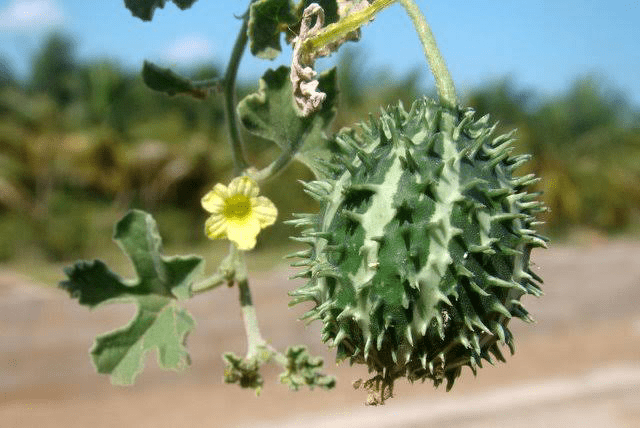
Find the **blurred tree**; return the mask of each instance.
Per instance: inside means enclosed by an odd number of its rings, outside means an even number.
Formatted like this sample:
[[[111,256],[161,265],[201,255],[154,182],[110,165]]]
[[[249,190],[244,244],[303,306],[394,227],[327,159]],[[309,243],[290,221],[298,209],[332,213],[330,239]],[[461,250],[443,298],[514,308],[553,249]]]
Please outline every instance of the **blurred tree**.
[[[399,100],[408,108],[416,98],[422,94],[421,83],[424,78],[424,71],[420,68],[416,67],[399,77],[395,76],[388,70],[382,70],[374,74],[372,78],[368,83],[368,90],[373,92],[374,100],[374,104],[385,106],[396,104]]]
[[[365,67],[365,56],[362,49],[352,46],[348,46],[341,51],[337,68],[340,93],[340,101],[341,105],[349,107],[357,107],[361,105],[365,96],[364,86],[367,82],[364,71]]]
[[[210,97],[204,102],[188,97],[179,97],[176,99],[184,108],[184,118],[188,126],[193,129],[198,128],[204,131],[210,129],[222,126],[224,119],[221,96],[216,92],[216,88],[212,86]],[[217,65],[200,65],[189,71],[185,74],[195,81],[201,81],[221,78],[221,68]]]
[[[527,122],[533,99],[533,91],[517,90],[511,77],[505,77],[474,90],[469,94],[465,104],[473,106],[480,115],[490,114],[501,123],[507,126],[512,127]]]
[[[525,168],[543,178],[539,186],[549,210],[544,217],[550,228],[560,232],[576,226],[582,226],[609,231],[621,230],[628,226],[640,212],[640,198],[631,195],[640,195],[640,146],[636,143],[640,137],[638,112],[634,112],[619,91],[607,87],[604,81],[591,74],[576,80],[564,95],[548,99],[536,99],[531,92],[517,90],[510,79],[504,79],[474,91],[470,94],[468,103],[476,108],[481,114],[490,113],[493,119],[499,121],[499,131],[517,128],[516,150],[534,154],[533,159]]]
[[[226,141],[221,101],[213,88],[206,102],[186,96],[170,96],[147,89],[139,73],[130,73],[111,62],[75,63],[72,40],[54,33],[32,59],[31,80],[21,88],[7,62],[0,57],[0,228],[31,228],[31,235],[52,258],[63,258],[83,251],[94,218],[103,218],[115,203],[119,208],[138,207],[166,214],[167,222],[201,224],[200,196],[215,182],[229,180],[232,164]],[[521,169],[521,173],[534,172],[544,179],[537,185],[550,209],[545,218],[553,232],[580,226],[615,232],[640,221],[640,111],[632,109],[621,94],[592,75],[577,80],[565,93],[553,98],[542,98],[517,86],[509,76],[473,90],[462,104],[474,107],[480,116],[489,113],[493,121],[499,121],[497,133],[517,128],[515,151],[533,153],[533,159]],[[367,70],[366,56],[361,49],[350,48],[339,57],[338,72],[341,98],[335,128],[351,126],[382,107],[402,100],[406,107],[424,92],[424,74],[417,69],[398,78],[387,71]],[[277,154],[271,142],[247,135],[248,152],[254,164],[265,167]],[[282,213],[306,211],[309,201],[298,187],[277,200]],[[296,164],[267,186],[278,197],[277,189],[306,173],[303,166]],[[220,68],[214,65],[184,70],[179,73],[195,80],[207,80],[220,76]],[[172,242],[190,242],[203,236],[198,226],[184,236],[175,235]],[[239,98],[256,90],[255,82],[239,82]],[[285,226],[266,233],[287,234]],[[85,215],[95,209],[101,214]]]
[[[116,65],[107,61],[100,61],[84,65],[79,70],[80,79],[82,84],[82,101],[85,105],[87,112],[86,118],[88,122],[96,124],[107,123],[115,126],[113,118],[114,103],[127,91],[128,76]]]
[[[424,76],[423,70],[416,68],[399,77],[393,75],[389,69],[371,70],[366,63],[366,52],[360,47],[350,46],[341,53],[337,67],[340,99],[337,117],[334,124],[334,130],[346,126],[353,126],[356,122],[365,120],[369,113],[377,114],[381,106],[386,107],[400,101],[408,108],[416,98],[423,93],[422,84]]]
[[[606,87],[603,81],[593,76],[586,76],[577,80],[564,95],[543,103],[530,119],[533,134],[536,169],[547,182],[543,182],[546,200],[551,209],[549,217],[550,225],[562,228],[572,225],[581,225],[607,231],[619,230],[629,226],[633,216],[640,212],[640,203],[629,198],[640,191],[640,151],[638,146],[629,143],[637,138],[637,131],[624,125],[632,110],[624,98],[619,92]],[[628,159],[634,159],[637,166],[627,165]]]
[[[575,144],[577,137],[595,129],[612,128],[622,126],[624,119],[630,112],[629,105],[619,92],[605,88],[603,82],[594,76],[586,76],[575,81],[571,87],[565,95],[548,101],[541,106],[532,118],[539,125],[537,138],[542,142],[547,142],[555,146],[553,150],[572,151],[576,149]],[[565,155],[569,153],[561,153]]]
[[[16,84],[16,80],[10,65],[8,59],[0,56],[0,89],[8,86],[12,86]]]
[[[77,69],[74,53],[74,43],[70,37],[59,33],[52,33],[45,41],[42,47],[36,54],[32,60],[32,64],[30,84],[30,89],[36,92],[43,92],[48,94],[55,100],[58,105],[63,106],[71,102],[75,92],[78,88],[74,86],[74,79]]]

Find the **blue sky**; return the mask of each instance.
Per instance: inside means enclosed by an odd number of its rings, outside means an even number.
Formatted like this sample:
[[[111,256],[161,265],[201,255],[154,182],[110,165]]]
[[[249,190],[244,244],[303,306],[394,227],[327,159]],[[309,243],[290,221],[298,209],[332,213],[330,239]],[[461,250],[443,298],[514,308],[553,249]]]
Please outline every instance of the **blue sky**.
[[[518,87],[552,95],[566,89],[576,77],[595,72],[608,85],[621,90],[635,106],[640,106],[640,1],[606,0],[535,0],[523,1],[491,0],[437,1],[417,0],[430,23],[460,93],[486,81],[509,75]],[[240,22],[232,17],[244,11],[248,0],[198,0],[190,10],[181,11],[171,3],[157,11],[153,21],[146,23],[132,17],[122,0],[0,0],[0,56],[8,59],[14,73],[24,76],[29,68],[29,57],[37,50],[45,36],[53,28],[75,37],[77,54],[82,59],[108,57],[129,70],[139,69],[144,59],[179,67],[198,62],[214,61],[222,66],[230,51]],[[424,57],[410,22],[399,5],[393,5],[365,28],[360,46],[364,49],[363,73],[385,68],[399,76],[416,67],[425,67]],[[241,77],[256,78],[267,68],[290,62],[290,51],[286,49],[276,61],[261,61],[246,56],[240,71]],[[433,85],[430,76],[424,72],[426,87]],[[322,61],[319,66],[327,66],[331,61]]]

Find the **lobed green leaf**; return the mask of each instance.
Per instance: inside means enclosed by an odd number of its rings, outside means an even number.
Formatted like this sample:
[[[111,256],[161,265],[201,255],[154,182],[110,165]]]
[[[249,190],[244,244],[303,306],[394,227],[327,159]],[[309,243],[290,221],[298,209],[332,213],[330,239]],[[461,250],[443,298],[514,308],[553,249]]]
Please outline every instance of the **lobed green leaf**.
[[[132,15],[144,21],[150,21],[153,17],[154,12],[158,8],[163,8],[167,0],[125,0],[125,7],[131,11]],[[191,7],[197,0],[170,0],[182,10],[184,10]]]
[[[324,133],[335,117],[337,109],[338,94],[337,77],[335,67],[318,75],[319,90],[328,94],[320,110],[306,117],[301,116],[294,102],[291,84],[289,78],[290,68],[282,66],[275,70],[268,69],[260,80],[258,91],[245,97],[238,105],[238,114],[241,121],[248,131],[256,135],[274,142],[285,151],[295,147],[299,148],[297,158],[312,168],[316,168],[315,162],[319,159],[328,159],[330,153]]]
[[[294,8],[291,0],[259,0],[252,3],[249,10],[248,33],[251,54],[264,59],[274,59],[281,52],[280,33],[285,31],[299,19],[294,13]]]
[[[134,383],[136,376],[142,371],[146,354],[155,349],[158,353],[158,365],[164,369],[181,370],[190,364],[189,354],[185,346],[186,337],[195,326],[195,322],[187,311],[178,307],[172,302],[167,299],[158,299],[152,303],[141,304],[136,316],[129,325],[123,328],[98,336],[90,352],[94,366],[99,373],[110,374],[112,383],[120,385],[126,385]],[[155,300],[144,298],[140,300]]]
[[[102,304],[118,302],[134,302],[137,306],[136,317],[126,326],[97,337],[90,352],[96,369],[100,373],[110,374],[113,384],[131,384],[143,368],[145,355],[150,351],[157,350],[160,368],[179,370],[189,364],[189,356],[184,344],[186,337],[195,324],[188,312],[176,306],[175,300],[191,297],[191,288],[194,282],[202,276],[204,261],[198,256],[181,256],[167,257],[161,254],[161,238],[152,215],[134,209],[118,222],[115,228],[114,239],[131,261],[138,277],[132,280],[124,280],[108,269],[104,263],[98,260],[92,262],[80,261],[65,270],[68,279],[58,284],[83,305],[94,308]]]
[[[178,94],[187,94],[199,99],[204,99],[208,96],[206,90],[196,87],[192,81],[177,74],[167,68],[160,67],[148,61],[144,61],[142,73],[143,81],[150,89],[168,94],[172,96]]]

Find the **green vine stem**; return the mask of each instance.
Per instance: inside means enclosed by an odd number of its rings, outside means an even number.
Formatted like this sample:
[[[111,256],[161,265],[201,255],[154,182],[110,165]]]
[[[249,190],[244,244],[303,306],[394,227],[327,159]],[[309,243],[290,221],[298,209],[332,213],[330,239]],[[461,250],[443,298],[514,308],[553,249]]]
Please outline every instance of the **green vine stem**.
[[[273,359],[282,366],[287,365],[287,360],[285,356],[269,345],[262,335],[259,326],[258,318],[253,302],[249,284],[247,267],[243,251],[238,251],[233,243],[229,259],[234,261],[234,267],[233,278],[238,287],[239,293],[239,299],[245,331],[247,339],[247,351],[245,359],[249,360],[256,359],[261,362],[267,362]]]
[[[271,164],[255,173],[249,175],[259,184],[274,178],[288,166],[297,152],[299,145],[294,146],[296,147],[291,146],[283,150],[278,157]]]
[[[456,92],[452,77],[438,48],[433,34],[425,18],[420,9],[413,0],[398,0],[404,8],[411,19],[418,35],[423,46],[424,52],[435,80],[437,91],[442,104],[452,108],[457,107]]]
[[[228,255],[223,259],[215,273],[210,277],[203,280],[195,284],[192,288],[192,292],[194,295],[203,293],[214,289],[225,283],[230,284],[235,281],[237,260],[235,244],[231,243]]]
[[[237,282],[239,293],[239,298],[248,344],[247,354],[246,358],[250,358],[257,354],[258,348],[266,343],[261,334],[256,313],[255,306],[253,305],[251,293],[249,286],[248,279],[246,278]]]
[[[258,322],[252,300],[248,282],[248,274],[244,254],[231,242],[229,254],[220,267],[217,273],[210,279],[209,283],[204,283],[200,290],[207,290],[217,287],[225,280],[238,285],[240,302],[248,343],[248,351],[246,355],[250,356],[256,347],[264,344],[265,342],[260,333]],[[225,108],[231,147],[233,155],[234,175],[238,176],[244,172],[249,166],[244,153],[244,149],[237,120],[235,84],[240,63],[248,42],[248,30],[249,12],[247,11],[243,17],[243,22],[235,42],[223,81],[224,89]],[[251,0],[250,5],[255,1]]]
[[[235,108],[236,102],[236,80],[239,67],[244,51],[248,42],[248,37],[247,33],[248,25],[248,11],[243,18],[243,23],[236,39],[226,71],[223,80],[224,103],[225,113],[227,123],[234,166],[234,175],[237,176],[250,166],[246,160]]]
[[[262,336],[260,330],[256,311],[252,301],[251,293],[247,278],[238,282],[239,295],[243,320],[248,344],[246,356],[245,359],[250,360],[256,358],[262,362],[270,361],[273,357],[280,366],[286,366],[287,360],[284,356],[266,342]]]
[[[234,243],[230,243],[229,254],[222,262],[216,273],[208,279],[194,286],[194,293],[201,293],[215,288],[226,282],[230,284],[237,284],[239,291],[239,298],[248,344],[247,359],[254,356],[259,348],[265,347],[266,343],[260,332],[258,321],[249,286],[247,266],[243,251],[238,250]],[[239,128],[236,110],[236,97],[235,90],[237,74],[242,57],[248,42],[248,30],[249,12],[244,13],[242,25],[235,42],[223,79],[224,105],[234,165],[234,175],[239,176],[250,167],[246,159],[242,140]],[[255,1],[251,0],[250,5]]]
[[[192,288],[192,294],[200,294],[212,290],[225,283],[229,281],[228,280],[225,274],[219,271],[218,271],[210,277],[196,284]]]
[[[215,273],[209,278],[195,285],[191,291],[196,295],[216,288],[225,283],[232,285],[237,285],[239,292],[239,300],[247,341],[247,350],[245,361],[257,361],[259,365],[273,360],[284,368],[288,365],[287,357],[268,344],[261,334],[257,315],[250,291],[247,266],[244,253],[231,243],[227,257],[223,260]],[[243,23],[235,42],[225,74],[222,81],[224,96],[224,104],[234,165],[234,176],[246,173],[250,166],[246,159],[236,112],[235,85],[240,62],[248,42],[248,30],[249,11],[243,17]],[[260,182],[274,176],[288,165],[304,138],[299,142],[289,149],[284,151],[272,164],[257,173],[256,181]],[[250,4],[256,1],[252,0]]]
[[[253,304],[251,292],[249,286],[248,273],[243,252],[237,251],[236,258],[238,270],[235,271],[234,277],[239,290],[239,299],[248,345],[247,354],[246,358],[248,359],[258,354],[258,348],[262,346],[266,343],[261,334],[255,309]]]

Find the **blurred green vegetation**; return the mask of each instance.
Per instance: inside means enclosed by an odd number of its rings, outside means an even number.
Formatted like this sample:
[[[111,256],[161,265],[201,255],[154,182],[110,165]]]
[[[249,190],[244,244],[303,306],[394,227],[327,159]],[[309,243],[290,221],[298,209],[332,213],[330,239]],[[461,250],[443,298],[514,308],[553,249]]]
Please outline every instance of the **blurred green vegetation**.
[[[139,208],[154,212],[167,245],[196,247],[206,240],[202,230],[206,214],[200,207],[199,198],[215,183],[231,179],[231,158],[227,144],[221,100],[214,95],[205,101],[156,93],[144,86],[139,73],[130,73],[108,60],[81,64],[75,57],[73,39],[54,33],[33,57],[30,78],[19,83],[5,60],[0,60],[0,262],[32,255],[34,250],[53,261],[102,255],[100,249],[110,245],[112,225],[130,208]],[[578,80],[561,95],[543,98],[518,88],[507,78],[472,90],[463,102],[499,121],[499,132],[518,128],[515,151],[532,153],[534,157],[521,173],[533,171],[544,179],[538,185],[550,210],[545,216],[545,233],[559,235],[580,227],[604,233],[627,233],[640,227],[640,113],[627,103],[622,94],[591,75]],[[340,56],[339,71],[341,102],[335,128],[350,125],[383,107],[401,100],[407,106],[420,94],[425,73],[416,71],[396,79],[383,70],[364,77],[364,54],[351,47]],[[302,165],[295,164],[263,188],[280,209],[280,220],[291,218],[290,212],[314,210],[314,202],[303,193],[296,180],[312,178]],[[255,165],[265,166],[278,154],[272,144],[247,135],[249,157]],[[291,230],[281,222],[265,231],[259,246],[287,243]],[[188,76],[196,80],[217,77],[221,70],[214,65],[188,71]],[[247,94],[258,82],[240,83],[239,95]]]

